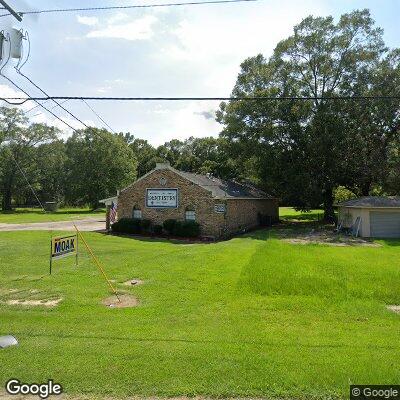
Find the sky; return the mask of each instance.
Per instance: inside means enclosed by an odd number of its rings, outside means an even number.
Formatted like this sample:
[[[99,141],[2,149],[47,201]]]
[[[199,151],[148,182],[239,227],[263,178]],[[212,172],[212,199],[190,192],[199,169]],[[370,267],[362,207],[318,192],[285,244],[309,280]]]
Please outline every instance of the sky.
[[[32,53],[22,71],[52,96],[165,97],[226,97],[230,95],[243,60],[261,53],[268,58],[277,43],[291,34],[293,27],[308,15],[337,17],[355,9],[369,8],[378,26],[383,27],[385,43],[390,47],[400,47],[400,30],[398,19],[400,12],[400,0],[329,0],[276,1],[259,0],[255,2],[125,10],[81,12],[25,16],[21,24],[9,17],[0,18],[0,29],[21,28],[29,33]],[[222,128],[215,120],[215,112],[219,106],[219,101],[157,102],[99,102],[88,102],[114,131],[132,133],[135,137],[145,139],[155,146],[175,138],[182,140],[191,136],[200,137],[217,136]],[[117,5],[169,3],[167,0],[34,0],[6,0],[17,10],[36,10],[54,8],[89,7]],[[71,101],[63,105],[87,124],[99,127],[105,126],[82,101]],[[42,95],[30,83],[18,75],[10,62],[4,73],[32,96]],[[33,122],[44,122],[55,125],[64,130],[63,136],[67,137],[72,131],[49,115],[36,109],[28,114]],[[0,96],[9,96],[21,94],[0,76]],[[76,128],[83,127],[62,110],[53,109],[60,117]],[[25,111],[35,104],[25,104]],[[50,100],[46,105],[53,107]]]

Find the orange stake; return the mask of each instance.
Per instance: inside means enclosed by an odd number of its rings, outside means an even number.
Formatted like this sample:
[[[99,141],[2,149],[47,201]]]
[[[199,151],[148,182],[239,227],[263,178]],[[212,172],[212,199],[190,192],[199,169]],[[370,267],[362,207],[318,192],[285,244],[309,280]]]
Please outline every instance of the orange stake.
[[[95,263],[98,268],[102,274],[104,278],[110,287],[112,291],[116,296],[119,302],[121,302],[121,301],[116,290],[113,286],[111,282],[108,278],[101,264],[97,258],[84,238],[82,234],[74,223],[74,226],[79,236],[82,240],[87,250],[91,256]]]

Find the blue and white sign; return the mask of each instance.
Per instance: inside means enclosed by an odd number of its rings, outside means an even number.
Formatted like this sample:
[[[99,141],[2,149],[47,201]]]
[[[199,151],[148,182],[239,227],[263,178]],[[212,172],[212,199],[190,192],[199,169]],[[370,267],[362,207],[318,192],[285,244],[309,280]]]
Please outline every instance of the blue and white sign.
[[[149,208],[178,208],[178,189],[146,189],[146,206]]]

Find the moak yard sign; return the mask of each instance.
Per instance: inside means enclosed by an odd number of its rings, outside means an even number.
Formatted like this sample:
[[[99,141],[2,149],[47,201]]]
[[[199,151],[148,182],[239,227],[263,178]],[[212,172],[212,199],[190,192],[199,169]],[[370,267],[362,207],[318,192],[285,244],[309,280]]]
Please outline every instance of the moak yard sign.
[[[76,256],[76,265],[78,265],[78,239],[77,235],[71,235],[64,237],[55,237],[51,239],[50,265],[50,275],[52,271],[52,263],[53,259],[57,259],[69,256]]]

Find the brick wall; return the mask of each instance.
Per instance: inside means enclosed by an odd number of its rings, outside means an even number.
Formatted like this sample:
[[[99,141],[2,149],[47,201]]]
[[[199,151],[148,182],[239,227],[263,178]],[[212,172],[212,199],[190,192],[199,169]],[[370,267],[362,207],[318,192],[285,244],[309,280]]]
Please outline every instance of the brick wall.
[[[142,210],[142,218],[151,220],[155,224],[162,224],[165,220],[170,219],[184,220],[186,209],[194,209],[196,213],[196,221],[200,223],[203,235],[211,235],[216,236],[219,234],[220,226],[224,220],[223,214],[218,214],[214,212],[214,200],[209,192],[197,185],[187,180],[170,170],[164,169],[154,171],[143,179],[138,181],[133,185],[121,192],[118,199],[118,218],[126,217],[131,218],[134,206]],[[157,209],[153,208],[147,208],[145,203],[146,199],[146,188],[178,188],[178,208]],[[161,178],[167,179],[164,187],[160,183]]]
[[[134,207],[142,210],[142,218],[151,220],[153,224],[161,224],[168,219],[184,220],[186,209],[194,210],[196,214],[196,221],[200,224],[202,235],[219,237],[234,233],[244,228],[256,227],[258,223],[257,216],[258,212],[278,217],[277,204],[275,200],[224,200],[214,199],[210,192],[168,169],[156,169],[129,187],[121,191],[118,198],[118,219],[125,217],[132,218]],[[159,209],[146,207],[146,192],[147,188],[178,188],[178,208]],[[217,204],[226,204],[226,213],[217,213],[213,207]],[[159,182],[163,180],[164,186]]]
[[[258,214],[261,214],[271,216],[275,223],[279,218],[278,200],[274,199],[229,199],[228,204],[226,217],[227,229],[228,232],[233,233],[246,229],[257,227],[259,225]]]

